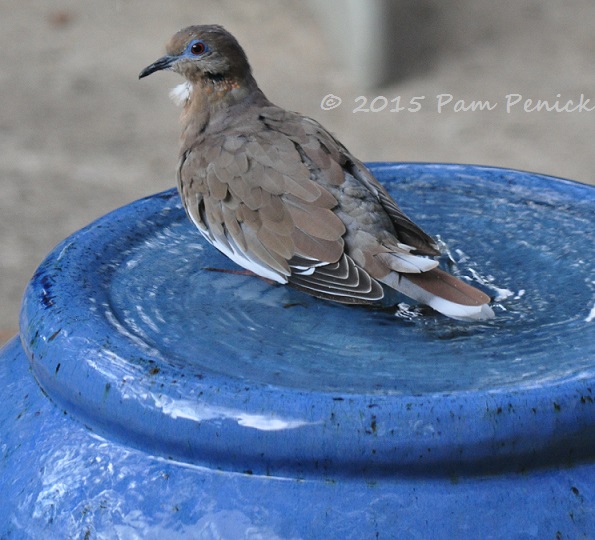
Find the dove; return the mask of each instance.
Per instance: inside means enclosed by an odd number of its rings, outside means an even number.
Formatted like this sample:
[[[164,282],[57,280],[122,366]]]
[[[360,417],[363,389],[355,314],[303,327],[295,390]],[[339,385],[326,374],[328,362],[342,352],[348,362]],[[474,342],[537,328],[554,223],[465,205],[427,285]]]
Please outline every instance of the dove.
[[[139,79],[161,70],[170,70],[184,77],[184,82],[172,91],[171,96],[182,107],[181,120],[182,131],[177,176],[178,189],[187,215],[208,242],[244,269],[278,284],[285,284],[316,297],[345,304],[381,305],[390,288],[451,318],[468,321],[489,319],[494,316],[488,295],[439,268],[435,257],[441,255],[436,242],[407,216],[364,164],[353,155],[317,121],[274,105],[267,99],[255,80],[246,54],[234,36],[219,25],[196,25],[179,30],[167,44],[165,55],[141,71]]]

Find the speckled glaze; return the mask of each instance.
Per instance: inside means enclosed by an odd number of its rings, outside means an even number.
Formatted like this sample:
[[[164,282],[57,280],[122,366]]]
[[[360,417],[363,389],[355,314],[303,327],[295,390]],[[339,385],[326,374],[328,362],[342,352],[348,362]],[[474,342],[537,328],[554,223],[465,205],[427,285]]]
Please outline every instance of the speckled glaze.
[[[464,165],[374,164],[373,171],[411,216],[431,234],[439,233],[449,249],[442,263],[495,297],[495,320],[468,324],[403,306],[400,312],[338,306],[251,277],[212,270],[236,267],[204,242],[185,216],[174,190],[144,199],[111,213],[62,242],[42,264],[28,286],[22,306],[20,343],[15,339],[4,349],[0,365],[5,405],[0,413],[3,489],[0,493],[0,537],[175,538],[391,538],[556,538],[595,537],[595,396],[595,189],[564,180],[516,171]]]

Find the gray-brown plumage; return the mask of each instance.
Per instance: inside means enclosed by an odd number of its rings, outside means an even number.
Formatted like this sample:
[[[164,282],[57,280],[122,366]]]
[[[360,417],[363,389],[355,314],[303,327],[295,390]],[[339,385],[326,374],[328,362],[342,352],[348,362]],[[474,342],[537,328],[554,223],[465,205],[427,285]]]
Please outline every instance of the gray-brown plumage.
[[[181,147],[177,178],[180,192],[187,214],[207,240],[241,266],[263,277],[295,287],[315,296],[348,304],[374,304],[384,297],[383,283],[451,317],[461,319],[485,319],[493,316],[488,296],[436,267],[438,263],[431,257],[439,254],[436,243],[403,213],[384,188],[361,162],[316,121],[273,105],[256,85],[245,53],[232,35],[219,26],[192,26],[176,33],[167,46],[167,54],[140,72],[141,78],[159,70],[170,69],[182,75],[187,81],[173,91],[173,95],[183,106]]]

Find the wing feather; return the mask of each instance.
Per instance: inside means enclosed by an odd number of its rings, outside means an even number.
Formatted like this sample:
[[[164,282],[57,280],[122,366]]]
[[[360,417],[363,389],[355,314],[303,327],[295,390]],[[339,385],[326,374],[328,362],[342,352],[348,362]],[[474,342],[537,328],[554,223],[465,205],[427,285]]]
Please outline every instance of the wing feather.
[[[315,269],[313,273],[307,275],[294,273],[290,276],[288,284],[296,288],[318,297],[343,303],[356,304],[368,304],[373,303],[383,298],[384,292],[381,285],[355,264],[350,257],[344,254],[337,263],[325,265]]]

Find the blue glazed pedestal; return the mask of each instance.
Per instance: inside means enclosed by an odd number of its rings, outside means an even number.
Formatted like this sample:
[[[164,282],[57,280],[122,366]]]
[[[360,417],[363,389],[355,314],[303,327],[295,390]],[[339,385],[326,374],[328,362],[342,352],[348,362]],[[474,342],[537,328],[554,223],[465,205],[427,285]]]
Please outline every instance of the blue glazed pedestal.
[[[62,242],[44,261],[29,284],[23,301],[20,336],[3,349],[0,365],[2,379],[0,537],[15,538],[570,538],[595,538],[595,407],[594,403],[595,357],[595,190],[589,186],[517,171],[462,165],[376,164],[372,169],[409,215],[446,244],[443,265],[495,296],[496,319],[484,323],[462,323],[402,305],[399,312],[338,306],[253,278],[211,270],[235,267],[203,240],[186,219],[174,190],[150,197],[113,212]]]

